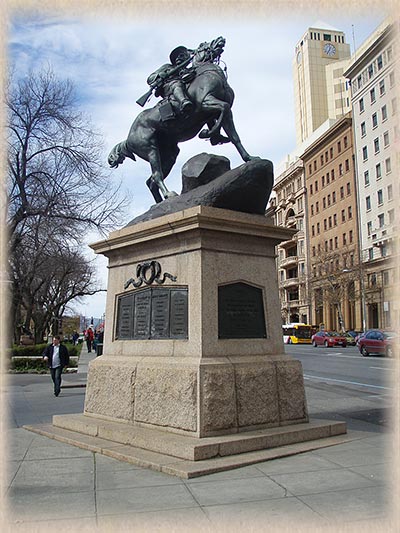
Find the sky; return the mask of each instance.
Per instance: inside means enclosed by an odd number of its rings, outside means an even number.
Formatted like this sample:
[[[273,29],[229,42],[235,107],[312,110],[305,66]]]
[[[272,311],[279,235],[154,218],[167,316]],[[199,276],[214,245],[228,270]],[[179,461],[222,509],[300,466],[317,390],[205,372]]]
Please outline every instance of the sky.
[[[319,21],[344,32],[353,52],[384,20],[386,12],[371,7],[367,9],[326,12],[321,6],[283,13],[263,11],[261,15],[250,12],[218,11],[211,16],[195,6],[180,16],[174,8],[169,16],[155,12],[139,16],[118,9],[110,13],[100,10],[79,14],[40,9],[11,12],[7,22],[8,64],[22,77],[30,70],[49,65],[59,77],[71,79],[75,84],[83,110],[90,115],[94,127],[102,133],[105,141],[104,165],[107,169],[107,155],[114,145],[126,138],[130,125],[142,109],[135,102],[148,88],[146,81],[149,74],[168,61],[169,53],[180,44],[195,49],[201,42],[210,41],[221,34],[227,41],[221,60],[227,65],[228,81],[235,92],[235,101],[232,109],[237,130],[244,146],[249,153],[272,161],[276,167],[295,147],[295,135],[292,63],[295,46],[307,29]],[[153,203],[153,198],[144,181],[151,175],[147,162],[126,160],[124,164],[112,171],[110,179],[122,183],[131,200],[125,225],[136,216],[148,210]],[[213,147],[205,140],[194,139],[180,145],[181,151],[176,164],[166,182],[169,190],[181,191],[181,167],[191,157],[202,152],[224,155],[230,159],[232,168],[243,163],[232,144]],[[105,291],[72,306],[74,311],[89,317],[101,317],[105,310]],[[83,247],[96,264],[102,288],[107,286],[107,259],[92,252],[85,242]],[[102,241],[102,236],[94,234],[89,242]],[[158,98],[152,97],[146,108],[156,104]]]

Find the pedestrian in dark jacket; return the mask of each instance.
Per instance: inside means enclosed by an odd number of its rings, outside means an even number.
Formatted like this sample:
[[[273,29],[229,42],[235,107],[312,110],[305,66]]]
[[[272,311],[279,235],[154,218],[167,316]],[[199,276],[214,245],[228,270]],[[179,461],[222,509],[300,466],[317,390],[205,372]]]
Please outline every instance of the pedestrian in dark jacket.
[[[64,367],[68,366],[69,362],[69,356],[67,348],[64,345],[60,344],[60,336],[55,336],[51,345],[47,346],[43,354],[44,361],[46,361],[50,369],[51,375],[54,385],[54,395],[57,396],[59,395],[61,386],[61,377],[62,371]]]

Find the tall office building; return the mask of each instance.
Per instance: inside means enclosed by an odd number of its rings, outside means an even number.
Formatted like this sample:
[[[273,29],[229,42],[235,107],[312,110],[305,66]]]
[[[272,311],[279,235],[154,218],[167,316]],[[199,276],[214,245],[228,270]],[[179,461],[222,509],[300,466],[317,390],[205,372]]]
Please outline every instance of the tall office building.
[[[366,327],[392,327],[397,324],[400,314],[399,305],[395,298],[395,288],[398,277],[398,233],[400,217],[399,202],[400,191],[398,173],[398,156],[400,137],[398,121],[398,25],[385,23],[376,30],[344,74],[351,81],[355,148],[356,152],[360,237],[360,249],[365,281],[364,300]]]
[[[350,57],[350,46],[345,41],[344,33],[323,23],[317,23],[306,31],[296,46],[293,67],[295,102],[296,139],[297,146],[302,143],[322,124],[329,119],[337,119],[343,116],[351,109],[347,87],[342,72],[347,68]]]

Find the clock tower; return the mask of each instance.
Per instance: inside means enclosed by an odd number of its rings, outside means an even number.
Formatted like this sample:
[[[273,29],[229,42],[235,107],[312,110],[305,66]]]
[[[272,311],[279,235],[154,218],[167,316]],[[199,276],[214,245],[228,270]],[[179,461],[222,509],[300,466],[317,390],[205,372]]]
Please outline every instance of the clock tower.
[[[295,101],[296,129],[296,140],[297,146],[303,142],[322,124],[328,119],[338,119],[348,111],[347,93],[345,81],[342,75],[347,66],[350,59],[350,46],[345,41],[345,36],[343,32],[331,27],[325,23],[319,22],[307,30],[295,48],[295,55],[293,65]]]

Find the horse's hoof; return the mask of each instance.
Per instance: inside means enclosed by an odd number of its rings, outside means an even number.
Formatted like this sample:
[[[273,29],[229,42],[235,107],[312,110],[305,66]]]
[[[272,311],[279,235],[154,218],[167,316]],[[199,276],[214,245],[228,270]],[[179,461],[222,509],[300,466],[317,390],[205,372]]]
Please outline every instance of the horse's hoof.
[[[179,195],[174,191],[168,191],[165,195],[165,199],[167,199],[171,197],[175,197]]]
[[[208,139],[210,136],[210,131],[208,129],[205,129],[201,130],[198,136],[201,139]]]

